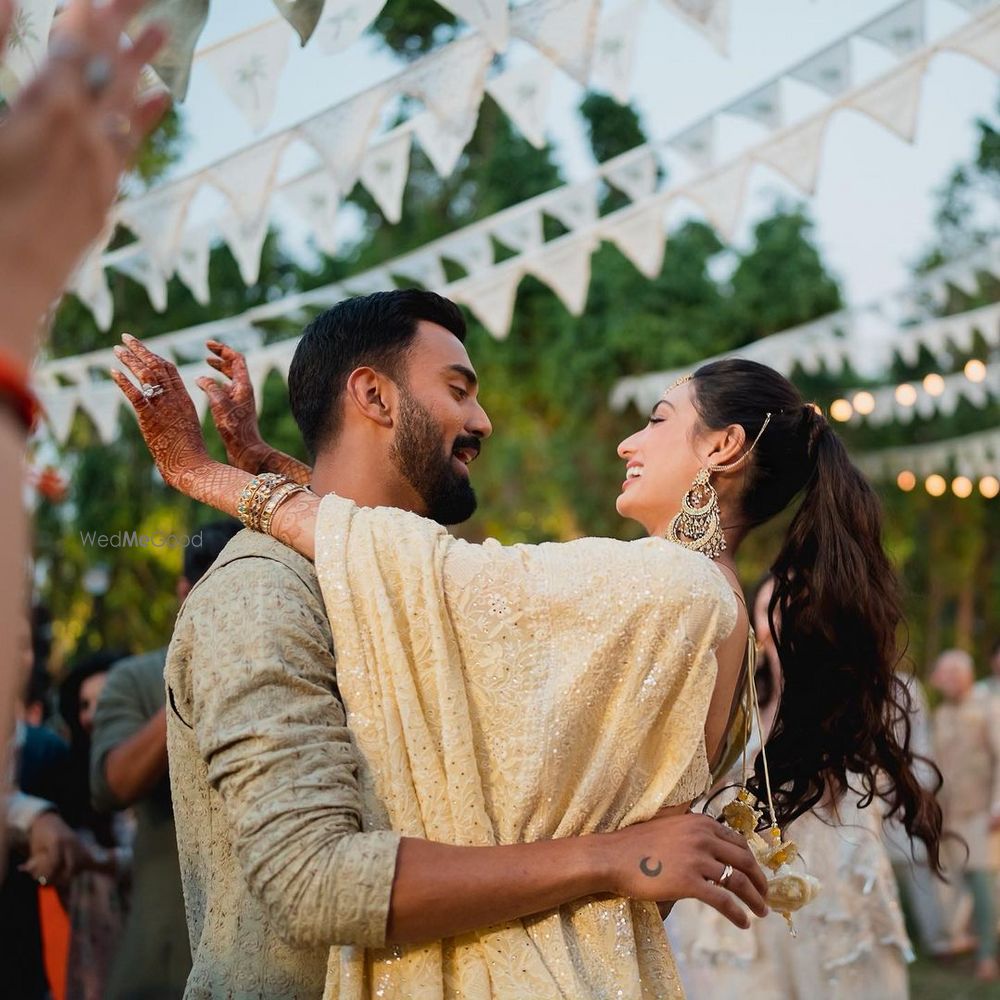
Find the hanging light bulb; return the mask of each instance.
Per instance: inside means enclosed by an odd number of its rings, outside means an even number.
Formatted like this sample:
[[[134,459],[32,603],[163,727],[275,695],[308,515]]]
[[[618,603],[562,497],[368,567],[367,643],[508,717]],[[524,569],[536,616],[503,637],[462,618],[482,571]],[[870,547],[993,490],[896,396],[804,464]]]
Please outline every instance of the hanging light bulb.
[[[976,383],[980,383],[985,380],[987,373],[987,368],[983,361],[976,359],[971,359],[964,365],[964,374],[969,381]]]
[[[982,496],[988,499],[996,498],[1000,492],[1000,480],[993,476],[986,476],[979,480],[979,490]]]
[[[915,488],[917,480],[915,474],[911,471],[905,470],[900,472],[897,478],[897,484],[900,490],[906,492],[910,492]]]
[[[876,404],[874,396],[869,391],[859,391],[853,398],[852,404],[855,411],[862,415],[869,415],[874,411]]]
[[[951,485],[952,491],[958,498],[968,498],[971,494],[973,490],[973,484],[970,479],[964,476],[958,476],[953,480]]]
[[[905,383],[898,386],[895,391],[895,399],[899,404],[907,407],[914,405],[918,397],[917,389],[911,383]]]
[[[947,491],[947,482],[940,474],[931,474],[925,481],[925,487],[927,492],[934,497],[940,497]]]
[[[845,399],[837,399],[831,404],[830,411],[830,415],[836,420],[840,422],[845,422],[849,420],[853,414],[853,408],[850,402]]]
[[[943,378],[940,374],[932,373],[924,377],[922,384],[925,390],[929,395],[937,397],[943,393],[945,388],[945,383]]]

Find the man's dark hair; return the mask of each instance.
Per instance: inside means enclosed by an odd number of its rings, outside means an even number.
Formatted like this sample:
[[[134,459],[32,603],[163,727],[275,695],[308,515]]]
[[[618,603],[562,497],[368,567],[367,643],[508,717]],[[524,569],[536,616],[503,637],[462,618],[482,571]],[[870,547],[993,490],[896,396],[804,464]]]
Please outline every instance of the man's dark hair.
[[[227,519],[211,522],[196,529],[192,534],[192,542],[200,538],[200,545],[188,544],[183,551],[183,576],[191,586],[197,583],[208,570],[228,543],[243,528],[238,521]]]
[[[290,407],[306,446],[313,458],[327,441],[340,432],[342,420],[342,396],[350,373],[360,366],[369,366],[404,384],[405,360],[420,321],[432,322],[446,328],[464,343],[467,325],[459,307],[449,300],[432,292],[409,289],[382,292],[343,301],[316,317],[305,329],[290,365],[288,383]]]

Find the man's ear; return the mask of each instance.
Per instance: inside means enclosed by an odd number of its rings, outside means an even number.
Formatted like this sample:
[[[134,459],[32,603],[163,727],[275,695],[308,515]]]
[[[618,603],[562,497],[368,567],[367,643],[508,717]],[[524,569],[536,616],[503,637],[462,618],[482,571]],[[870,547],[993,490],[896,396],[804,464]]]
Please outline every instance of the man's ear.
[[[346,388],[347,405],[354,408],[361,415],[383,427],[388,428],[393,426],[393,414],[397,399],[397,388],[390,378],[370,367],[364,366],[354,370],[348,378]]]

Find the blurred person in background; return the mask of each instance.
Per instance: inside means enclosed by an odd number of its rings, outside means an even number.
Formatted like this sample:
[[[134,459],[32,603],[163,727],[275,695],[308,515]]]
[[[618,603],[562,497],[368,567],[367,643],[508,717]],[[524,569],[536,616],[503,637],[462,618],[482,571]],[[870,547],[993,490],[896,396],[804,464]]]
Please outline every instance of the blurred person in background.
[[[944,777],[941,795],[946,829],[958,834],[963,841],[950,844],[950,871],[962,873],[965,886],[973,900],[972,918],[976,937],[977,978],[992,982],[1000,979],[997,957],[998,945],[994,892],[996,874],[990,854],[989,834],[1000,827],[1000,701],[976,691],[973,658],[963,650],[951,649],[938,656],[929,682],[945,699],[933,714],[933,736],[937,763]]]
[[[168,774],[164,669],[167,652],[165,648],[119,661],[109,673],[97,707],[92,741],[90,787],[94,807],[105,813],[132,807],[136,818],[133,864],[131,908],[106,994],[109,999],[141,997],[147,1000],[169,1000],[183,994],[191,962]],[[209,568],[232,537],[242,529],[238,521],[215,521],[197,530],[184,550],[183,572],[176,585],[179,603]]]
[[[142,141],[167,108],[165,95],[138,96],[139,71],[161,47],[166,37],[159,25],[145,28],[131,45],[122,42],[124,28],[143,5],[143,0],[114,0],[98,6],[90,0],[70,0],[57,21],[51,55],[37,77],[20,92],[3,115],[0,141],[0,462],[6,469],[23,469],[26,439],[39,409],[27,379],[50,307],[63,290],[80,257],[102,231],[121,177]],[[0,554],[0,638],[18,635],[27,603],[28,529],[23,502],[23,471],[0,480],[0,519],[4,533]],[[24,659],[16,641],[0,645],[0,782],[9,781],[9,740],[24,679]],[[0,52],[10,30],[14,12],[13,0],[0,0]],[[0,837],[13,825],[23,827],[27,816],[23,799],[9,804],[8,822],[0,829]]]

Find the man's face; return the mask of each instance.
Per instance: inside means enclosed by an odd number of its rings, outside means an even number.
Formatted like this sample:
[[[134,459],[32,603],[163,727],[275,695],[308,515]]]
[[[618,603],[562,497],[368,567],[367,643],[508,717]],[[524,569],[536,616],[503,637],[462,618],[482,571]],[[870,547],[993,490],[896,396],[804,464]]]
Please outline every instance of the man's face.
[[[464,346],[453,334],[436,324],[421,321],[406,361],[405,384],[401,385],[396,433],[392,448],[392,458],[400,473],[425,502],[428,516],[439,523],[449,525],[465,521],[475,510],[476,498],[469,476],[468,465],[478,456],[482,440],[492,432],[490,421],[478,400],[478,381]]]

